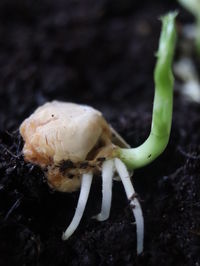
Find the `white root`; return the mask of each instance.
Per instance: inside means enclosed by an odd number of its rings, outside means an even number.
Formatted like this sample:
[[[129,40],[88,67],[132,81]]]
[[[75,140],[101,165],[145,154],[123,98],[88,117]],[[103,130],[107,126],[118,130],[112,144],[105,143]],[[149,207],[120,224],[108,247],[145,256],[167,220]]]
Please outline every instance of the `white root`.
[[[144,228],[144,221],[142,211],[140,204],[138,200],[135,196],[135,191],[132,184],[130,177],[130,176],[125,165],[120,159],[116,158],[115,161],[115,166],[118,173],[122,181],[127,197],[130,201],[130,205],[134,208],[132,208],[136,223],[137,243],[137,254],[141,254],[143,251]]]
[[[114,171],[114,164],[113,160],[108,160],[104,162],[102,168],[102,203],[101,212],[97,215],[93,217],[99,221],[104,221],[109,218],[111,206],[112,194],[112,182]]]
[[[74,232],[77,228],[83,215],[87,201],[91,186],[92,180],[93,175],[90,173],[86,173],[88,174],[83,174],[82,178],[81,189],[77,206],[74,216],[70,224],[64,233],[63,232],[62,238],[63,240],[67,240]]]
[[[144,221],[141,206],[136,196],[135,198],[135,191],[132,184],[129,173],[124,163],[120,159],[116,158],[117,159],[105,161],[102,168],[102,205],[100,213],[94,217],[99,221],[104,221],[109,217],[110,213],[111,204],[112,196],[112,181],[114,173],[114,165],[117,172],[122,181],[127,197],[130,201],[135,219],[136,223],[137,243],[137,254],[141,254],[143,251],[144,227]],[[80,195],[75,213],[71,223],[63,234],[62,239],[67,240],[74,232],[78,226],[80,222],[83,215],[89,194],[93,177],[92,173],[88,173],[83,175],[82,179]]]

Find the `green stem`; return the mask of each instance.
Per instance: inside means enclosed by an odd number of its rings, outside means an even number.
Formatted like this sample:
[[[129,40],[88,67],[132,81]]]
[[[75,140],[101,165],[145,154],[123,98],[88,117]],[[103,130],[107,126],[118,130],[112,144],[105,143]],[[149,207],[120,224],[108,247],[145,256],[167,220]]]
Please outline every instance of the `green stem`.
[[[167,145],[169,138],[171,127],[172,116],[173,98],[173,77],[171,68],[175,47],[176,39],[175,18],[178,13],[174,12],[166,15],[162,18],[162,29],[159,44],[159,48],[157,54],[157,61],[154,74],[155,88],[155,92],[153,108],[153,115],[152,120],[151,131],[149,136],[145,142],[140,146],[136,148],[127,149],[123,149],[119,148],[118,153],[119,158],[124,162],[129,169],[134,169],[142,167],[148,164],[158,157],[163,151]]]

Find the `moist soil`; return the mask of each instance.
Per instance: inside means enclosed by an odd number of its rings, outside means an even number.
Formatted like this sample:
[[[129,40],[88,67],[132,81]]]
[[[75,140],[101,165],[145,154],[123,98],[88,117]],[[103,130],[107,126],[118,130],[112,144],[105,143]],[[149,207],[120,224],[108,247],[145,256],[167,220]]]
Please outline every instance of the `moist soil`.
[[[175,88],[173,125],[169,145],[163,154],[152,164],[134,173],[133,182],[140,199],[144,214],[145,226],[144,253],[140,256],[136,256],[136,237],[134,219],[123,189],[121,182],[114,182],[111,216],[106,222],[98,222],[90,218],[99,212],[101,205],[101,176],[95,177],[84,216],[78,229],[68,241],[63,242],[60,237],[73,217],[78,198],[79,192],[69,194],[56,192],[50,189],[40,168],[24,161],[22,153],[23,142],[19,134],[19,125],[37,106],[54,99],[87,104],[101,110],[108,121],[124,138],[132,146],[139,146],[147,137],[150,129],[152,105],[154,89],[153,76],[155,57],[161,24],[157,17],[169,10],[179,8],[178,26],[185,22],[193,20],[191,16],[172,1],[157,1],[105,0],[91,1],[57,0],[36,1],[1,0],[0,5],[0,150],[0,266],[23,266],[104,265],[185,265],[189,266],[200,265],[200,114],[200,105],[185,100]]]

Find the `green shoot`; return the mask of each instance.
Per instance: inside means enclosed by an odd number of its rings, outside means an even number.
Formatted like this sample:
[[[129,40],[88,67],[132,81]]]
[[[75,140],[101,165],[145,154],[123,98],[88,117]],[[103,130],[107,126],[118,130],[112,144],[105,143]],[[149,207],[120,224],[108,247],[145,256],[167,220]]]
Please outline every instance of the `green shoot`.
[[[157,55],[157,61],[154,74],[155,88],[155,92],[153,108],[153,113],[151,129],[150,135],[147,139],[143,144],[136,148],[127,149],[119,148],[117,152],[119,157],[126,165],[131,170],[142,167],[148,164],[157,158],[163,151],[167,146],[170,134],[172,118],[173,100],[173,86],[174,82],[171,67],[175,48],[176,38],[175,20],[177,13],[173,12],[166,15],[161,18],[162,22],[162,28]]]
[[[195,43],[197,52],[200,56],[200,0],[178,0],[178,2],[190,12],[194,15],[196,22],[196,36]]]

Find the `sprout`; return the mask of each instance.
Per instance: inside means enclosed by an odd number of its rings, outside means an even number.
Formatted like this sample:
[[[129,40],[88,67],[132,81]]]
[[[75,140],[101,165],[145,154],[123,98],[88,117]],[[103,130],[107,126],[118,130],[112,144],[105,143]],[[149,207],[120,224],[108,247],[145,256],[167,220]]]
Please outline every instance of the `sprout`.
[[[23,150],[25,160],[39,165],[45,170],[48,183],[51,187],[58,191],[65,192],[72,192],[80,188],[80,193],[77,207],[71,223],[63,234],[62,239],[66,240],[74,233],[80,222],[85,209],[91,186],[93,175],[102,172],[102,203],[101,212],[94,217],[99,221],[103,221],[109,218],[110,212],[112,196],[112,182],[116,173],[122,182],[136,221],[137,241],[137,254],[141,254],[143,250],[144,224],[142,210],[131,181],[130,175],[130,171],[143,166],[149,163],[162,153],[168,142],[170,132],[172,115],[172,99],[173,79],[171,71],[171,67],[175,43],[175,26],[174,24],[176,13],[171,13],[162,18],[163,25],[160,40],[159,49],[157,54],[158,58],[155,70],[155,94],[153,112],[152,129],[149,137],[144,144],[132,150],[128,145],[105,120],[100,112],[89,106],[61,102],[55,101],[47,103],[40,107],[28,118],[24,121],[20,127],[20,132],[25,142]]]
[[[129,169],[134,169],[142,167],[148,164],[158,157],[163,151],[167,146],[170,134],[172,117],[173,97],[173,84],[174,82],[171,67],[175,48],[176,36],[176,32],[174,22],[177,13],[175,12],[162,17],[162,30],[159,43],[159,48],[157,54],[157,63],[155,69],[154,75],[155,85],[155,93],[153,107],[153,115],[152,120],[151,131],[149,136],[145,142],[140,146],[136,148],[128,149],[124,149],[118,148],[118,154],[119,158],[124,162]]]
[[[196,22],[196,32],[195,36],[196,48],[198,54],[200,55],[200,0],[178,0],[180,4],[184,7],[190,12],[194,15]]]

